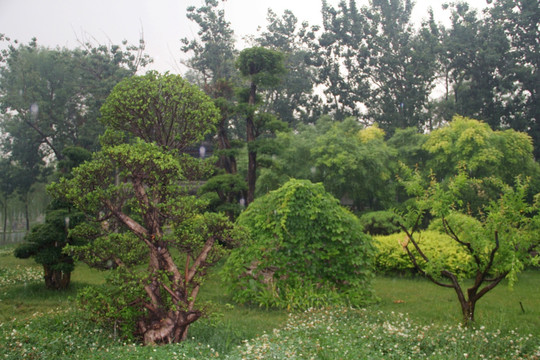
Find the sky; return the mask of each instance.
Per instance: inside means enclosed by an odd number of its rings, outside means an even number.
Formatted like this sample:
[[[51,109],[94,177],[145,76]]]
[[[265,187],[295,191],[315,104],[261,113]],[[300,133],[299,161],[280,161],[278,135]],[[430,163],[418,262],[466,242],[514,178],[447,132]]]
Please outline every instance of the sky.
[[[131,44],[138,44],[142,32],[146,45],[146,51],[155,61],[149,68],[163,72],[182,73],[186,70],[181,64],[181,60],[188,57],[180,50],[182,38],[194,39],[197,35],[198,26],[186,18],[186,8],[191,5],[198,7],[204,4],[204,0],[0,0],[0,32],[11,38],[26,43],[36,36],[39,45],[53,48],[58,47],[76,48],[82,40],[102,44],[119,44],[125,39]],[[226,0],[219,6],[224,8],[226,18],[230,23],[240,44],[245,35],[256,35],[258,26],[265,26],[268,7],[278,14],[289,8],[301,22],[306,20],[311,24],[321,24],[321,0]],[[448,17],[440,9],[445,0],[417,0],[412,18],[418,21],[427,16],[427,10],[431,5],[435,12],[436,20],[444,22]],[[467,0],[472,6],[479,9],[485,6],[485,0]],[[367,4],[369,0],[357,0],[358,7]],[[340,0],[326,0],[331,5],[337,6]]]

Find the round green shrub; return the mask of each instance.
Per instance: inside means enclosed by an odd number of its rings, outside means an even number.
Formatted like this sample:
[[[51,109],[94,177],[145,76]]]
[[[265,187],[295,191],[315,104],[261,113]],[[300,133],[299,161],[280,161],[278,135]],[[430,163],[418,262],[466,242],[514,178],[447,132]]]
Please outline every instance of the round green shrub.
[[[400,228],[398,224],[398,215],[391,211],[374,211],[363,214],[359,218],[360,222],[365,232],[371,235],[388,235],[399,232]]]
[[[236,222],[249,233],[249,241],[241,246],[231,254],[224,268],[224,278],[230,285],[230,289],[236,301],[256,303],[261,306],[299,309],[338,303],[357,305],[365,303],[372,295],[371,289],[373,248],[370,236],[364,234],[357,217],[339,205],[338,200],[324,190],[323,184],[314,184],[307,180],[296,180],[292,179],[278,189],[254,201],[240,216]]]
[[[438,231],[428,230],[417,234],[415,238],[418,242],[420,247],[427,257],[431,260],[429,266],[431,268],[448,270],[455,274],[461,278],[468,278],[474,275],[473,259],[461,246],[447,235]],[[412,274],[417,272],[406,251],[402,245],[407,242],[407,235],[402,232],[396,234],[374,237],[374,244],[376,248],[375,263],[376,271],[385,274]],[[426,268],[426,263],[418,254],[413,245],[409,244],[409,248],[416,258],[419,264],[422,268]]]

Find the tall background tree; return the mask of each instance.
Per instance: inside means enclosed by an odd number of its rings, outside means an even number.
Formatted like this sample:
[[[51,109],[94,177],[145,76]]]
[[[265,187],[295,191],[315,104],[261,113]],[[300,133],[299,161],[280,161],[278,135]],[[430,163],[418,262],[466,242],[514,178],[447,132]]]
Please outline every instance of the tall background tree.
[[[318,103],[318,98],[314,93],[316,69],[310,62],[312,55],[310,43],[314,41],[319,26],[311,26],[306,22],[299,23],[297,18],[290,10],[285,10],[281,18],[269,8],[266,27],[255,39],[256,45],[278,51],[283,54],[283,61],[286,71],[280,83],[265,91],[264,96],[263,111],[273,114],[286,123],[294,130],[299,123],[313,122],[320,114],[320,107]]]
[[[105,46],[86,43],[75,49],[58,48],[52,49],[39,46],[35,38],[27,44],[21,44],[2,35],[0,39],[8,45],[0,54],[0,130],[4,135],[1,142],[2,151],[19,170],[16,181],[17,193],[25,205],[26,230],[31,226],[28,212],[29,198],[34,184],[40,181],[45,182],[53,167],[48,165],[64,158],[63,149],[68,146],[78,146],[91,151],[96,151],[99,147],[98,139],[104,128],[98,121],[100,114],[99,109],[115,84],[124,78],[133,75],[140,68],[148,64],[151,60],[144,52],[144,40],[136,46],[126,44]]]

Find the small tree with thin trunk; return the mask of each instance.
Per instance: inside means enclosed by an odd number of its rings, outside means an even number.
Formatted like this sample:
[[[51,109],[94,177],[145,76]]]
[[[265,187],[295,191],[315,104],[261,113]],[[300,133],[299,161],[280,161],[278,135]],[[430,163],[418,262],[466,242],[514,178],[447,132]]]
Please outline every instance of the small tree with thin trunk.
[[[180,153],[182,149],[203,138],[213,128],[219,114],[210,99],[196,87],[189,85],[180,76],[150,72],[145,75],[127,79],[117,85],[102,108],[103,120],[110,128],[127,132],[137,138],[129,143],[121,143],[113,137],[108,137],[108,143],[89,161],[74,170],[72,179],[62,181],[52,187],[52,193],[66,198],[95,221],[95,226],[86,224],[73,230],[72,236],[90,239],[89,244],[65,249],[92,266],[101,267],[105,264],[116,267],[109,287],[104,294],[89,289],[82,301],[97,317],[118,323],[124,330],[130,330],[147,344],[180,342],[185,339],[190,325],[204,314],[204,310],[195,304],[207,268],[219,260],[232,242],[232,225],[224,216],[205,212],[205,202],[188,194],[185,184],[209,173],[213,165]]]
[[[532,251],[539,245],[534,236],[540,222],[538,200],[532,206],[526,202],[527,186],[518,179],[515,188],[505,186],[500,198],[486,207],[478,220],[457,210],[464,207],[457,195],[462,187],[469,186],[469,177],[463,172],[449,181],[448,186],[443,186],[432,177],[427,190],[422,184],[422,177],[418,173],[412,174],[408,181],[403,181],[409,193],[416,196],[414,204],[410,206],[400,225],[406,236],[401,244],[416,268],[431,281],[440,286],[454,289],[460,304],[463,317],[463,323],[467,325],[475,321],[475,310],[477,302],[504,279],[508,279],[511,285],[517,278],[517,274],[523,270],[526,264],[534,260],[531,256]],[[418,231],[426,217],[431,217],[440,230],[447,235],[448,241],[456,242],[469,254],[475,270],[473,285],[465,289],[457,274],[445,268],[444,261],[436,257],[429,257],[422,250],[422,241]]]

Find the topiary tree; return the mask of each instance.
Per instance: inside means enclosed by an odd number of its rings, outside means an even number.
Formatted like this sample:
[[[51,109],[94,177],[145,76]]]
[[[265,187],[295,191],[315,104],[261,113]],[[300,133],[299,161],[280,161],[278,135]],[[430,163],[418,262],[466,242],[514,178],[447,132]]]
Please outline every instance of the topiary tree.
[[[236,301],[256,303],[260,305],[293,308],[304,308],[338,302],[358,305],[368,300],[371,294],[372,262],[373,249],[370,237],[364,233],[358,219],[346,209],[340,206],[338,200],[325,191],[322,184],[314,184],[307,180],[299,180],[291,179],[279,189],[255,200],[238,218],[237,223],[248,231],[250,240],[231,254],[224,268],[224,273]]]
[[[44,223],[33,226],[30,232],[25,235],[24,242],[15,249],[14,255],[19,258],[28,258],[33,257],[35,261],[43,266],[45,284],[47,288],[58,290],[66,289],[70,285],[71,273],[74,269],[74,260],[71,255],[63,252],[64,246],[75,244],[75,239],[69,235],[70,228],[74,228],[85,220],[84,214],[78,211],[64,201],[53,200],[47,208]],[[58,161],[56,175],[62,177],[69,177],[72,169],[91,158],[91,153],[83,148],[70,146],[64,148],[62,152],[63,159]]]
[[[71,211],[64,206],[53,203],[53,205],[47,211],[44,223],[33,226],[30,232],[25,235],[24,242],[15,249],[14,255],[19,258],[28,258],[33,257],[35,261],[43,266],[45,284],[47,288],[58,290],[66,289],[70,285],[71,273],[74,269],[74,262],[73,257],[63,252],[63,248],[68,244],[73,243],[72,238],[68,236],[69,227],[75,226],[84,220],[83,213]]]
[[[394,212],[390,211],[373,211],[362,214],[359,218],[360,222],[363,227],[365,232],[371,235],[389,235],[400,231],[399,224],[399,218]]]
[[[186,339],[189,326],[203,315],[204,309],[196,305],[197,296],[207,268],[220,259],[233,242],[232,225],[224,216],[205,212],[205,202],[189,194],[184,184],[207,175],[214,169],[212,165],[186,155],[181,155],[180,150],[201,139],[213,129],[219,115],[211,100],[200,90],[184,81],[180,76],[150,72],[143,76],[127,79],[116,86],[102,108],[103,120],[110,128],[127,132],[136,137],[131,143],[119,143],[117,137],[107,136],[108,144],[89,161],[74,170],[72,179],[64,179],[50,188],[56,196],[66,198],[93,220],[95,225],[86,224],[73,230],[73,235],[89,240],[88,245],[70,247],[66,249],[92,266],[99,267],[105,262],[113,262],[117,267],[110,278],[109,287],[102,290],[88,291],[81,301],[100,320],[113,321],[142,339],[145,344],[172,343]]]
[[[281,81],[281,77],[286,71],[283,64],[283,54],[279,52],[261,47],[253,47],[241,51],[236,61],[236,66],[242,75],[249,80],[249,93],[247,97],[247,106],[244,111],[246,115],[246,139],[248,147],[248,164],[247,179],[248,187],[246,200],[247,204],[251,203],[255,197],[256,176],[257,168],[257,152],[255,148],[254,143],[258,135],[256,123],[256,111],[257,89],[261,86],[275,86]]]

